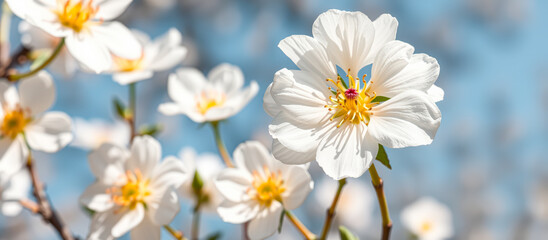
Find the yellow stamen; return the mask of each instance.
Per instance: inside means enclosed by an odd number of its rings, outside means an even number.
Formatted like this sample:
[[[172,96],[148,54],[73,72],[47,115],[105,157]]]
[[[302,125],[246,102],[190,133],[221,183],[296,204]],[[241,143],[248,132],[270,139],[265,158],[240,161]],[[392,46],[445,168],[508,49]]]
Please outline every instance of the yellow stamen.
[[[113,60],[116,67],[119,71],[124,72],[130,72],[141,69],[142,67],[142,63],[144,56],[144,51],[140,58],[136,59],[127,59],[123,58],[113,55]]]
[[[93,7],[93,0],[88,0],[86,5],[84,2],[86,0],[77,0],[73,2],[73,0],[65,0],[67,1],[58,0],[58,8],[55,12],[58,17],[60,23],[64,26],[72,29],[77,32],[79,32],[83,29],[90,19],[92,19],[99,9],[99,7]]]
[[[430,231],[432,228],[432,224],[429,222],[424,222],[421,226],[421,232],[425,233]]]
[[[25,126],[32,120],[24,110],[17,106],[14,110],[7,111],[3,119],[2,124],[0,127],[0,131],[2,134],[2,136],[6,136],[12,139],[16,138],[18,134],[23,133]]]
[[[253,177],[252,188],[248,189],[248,194],[262,205],[268,207],[272,204],[273,201],[282,201],[281,194],[286,190],[285,186],[284,181],[281,176],[281,172],[272,172],[264,165],[264,175],[262,175],[257,172],[253,172]]]
[[[226,101],[226,97],[224,93],[222,93],[215,91],[203,91],[202,93],[198,95],[196,103],[197,110],[203,115],[205,115],[211,108],[216,107],[220,107],[224,105]]]
[[[132,171],[127,171],[122,177],[125,183],[121,186],[115,186],[111,188],[107,189],[107,193],[111,195],[112,201],[117,205],[124,208],[134,209],[139,203],[146,204],[146,198],[151,195],[151,191],[149,187],[149,180],[143,178],[142,174],[139,169]]]

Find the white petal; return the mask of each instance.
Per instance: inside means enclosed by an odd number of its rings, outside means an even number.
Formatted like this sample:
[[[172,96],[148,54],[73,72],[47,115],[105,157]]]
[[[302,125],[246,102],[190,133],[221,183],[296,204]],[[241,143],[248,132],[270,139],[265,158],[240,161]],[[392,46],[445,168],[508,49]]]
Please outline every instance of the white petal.
[[[165,115],[166,115],[170,116],[184,113],[184,112],[178,104],[174,103],[162,103],[164,104],[160,104],[158,108],[158,111]]]
[[[386,44],[379,52],[373,65],[371,90],[376,92],[377,95],[391,98],[402,92],[409,90],[417,90],[427,92],[433,84],[438,79],[440,68],[438,63],[435,59],[424,54],[413,54],[414,49],[411,45],[398,41],[393,41]]]
[[[396,39],[396,35],[398,24],[397,19],[393,17],[389,14],[383,14],[373,21],[373,23],[375,30],[375,38],[368,57],[371,62],[377,54],[381,47],[388,42],[392,41]]]
[[[374,108],[369,125],[368,133],[381,144],[387,147],[394,148],[398,148],[430,144],[436,133],[441,121],[441,114],[438,108],[430,97],[423,92],[410,90],[396,96]]]
[[[142,56],[142,50],[143,46],[139,43],[129,29],[122,24],[118,22],[110,22],[108,23],[104,23],[100,25],[95,25],[90,27],[90,31],[93,35],[96,40],[100,42],[110,50],[113,54],[122,58],[129,59],[137,59]]]
[[[51,20],[55,16],[51,11],[41,4],[40,4],[33,0],[6,0],[6,2],[13,13],[19,17],[25,20],[34,25],[36,25],[41,22],[45,20]]]
[[[149,67],[151,70],[158,71],[164,71],[172,68],[183,61],[188,51],[185,47],[179,46],[181,47],[176,47],[172,48],[169,52],[167,52],[163,55],[159,56],[155,61],[153,61]]]
[[[280,218],[283,208],[279,202],[273,202],[270,207],[258,213],[258,214],[249,224],[247,233],[249,238],[253,240],[256,239],[264,239],[274,234],[278,228],[279,224]]]
[[[99,10],[95,16],[95,18],[105,20],[107,21],[115,18],[122,14],[127,8],[133,0],[103,0],[98,3]]]
[[[13,140],[9,138],[4,138],[0,139],[0,174],[10,175],[20,170],[26,162],[28,154],[28,150],[24,141],[22,137],[18,136]]]
[[[206,83],[205,76],[201,72],[196,69],[192,68],[181,68],[176,71],[176,74],[170,74],[168,82],[168,91],[170,98],[176,102],[181,103],[186,102],[193,99],[195,94],[200,93]]]
[[[378,149],[378,143],[367,137],[366,133],[367,129],[364,124],[357,125],[348,123],[343,125],[339,128],[335,128],[326,136],[321,140],[316,154],[318,163],[327,175],[336,180],[348,177],[356,178],[361,176],[369,167],[376,156]]]
[[[111,67],[112,63],[112,58],[110,53],[107,47],[96,39],[89,35],[83,34],[78,35],[71,35],[66,38],[66,46],[67,48],[74,58],[91,70],[97,73],[103,72]]]
[[[217,66],[210,71],[208,75],[209,82],[214,86],[216,86],[224,90],[225,93],[229,94],[238,90],[243,86],[244,82],[244,77],[241,69],[237,66],[225,63],[224,63]]]
[[[112,196],[107,193],[108,186],[101,182],[95,182],[86,189],[80,198],[80,202],[92,210],[100,212],[103,212],[109,209],[113,206]]]
[[[170,223],[174,218],[180,209],[179,201],[176,193],[173,188],[169,188],[160,195],[158,200],[154,202],[150,202],[147,206],[149,207],[148,210],[151,219],[154,224],[158,226],[166,225]]]
[[[117,221],[122,217],[122,214],[115,214],[114,211],[116,210],[111,210],[104,212],[98,212],[94,214],[91,223],[90,230],[89,234],[87,238],[89,240],[113,240],[114,238],[111,233],[112,228]]]
[[[259,205],[256,203],[251,201],[245,202],[237,202],[223,201],[216,210],[223,221],[231,223],[238,224],[244,223],[254,218],[257,214],[259,210]]]
[[[330,10],[321,14],[314,23],[313,28],[313,33],[314,37],[324,44],[326,47],[329,58],[337,65],[346,71],[351,68],[351,75],[356,75],[361,68],[371,63],[369,60],[370,51],[375,37],[375,29],[373,24],[369,18],[364,14],[360,12],[351,12],[336,10]]]
[[[305,124],[315,124],[326,121],[329,117],[329,112],[325,105],[329,103],[328,95],[327,94],[328,88],[325,84],[321,90],[306,83],[307,79],[310,80],[313,76],[303,71],[291,71],[286,69],[282,69],[276,73],[272,86],[271,93],[275,101],[285,112],[296,120]]]
[[[227,115],[216,119],[217,120],[225,119],[238,113],[246,106],[253,97],[255,97],[259,89],[258,84],[254,81],[252,81],[249,87],[243,89],[236,92],[234,92],[230,95],[225,103],[221,108],[229,108],[230,110]],[[206,118],[211,119],[210,115],[210,111],[215,108],[211,108],[206,114]]]
[[[153,223],[151,219],[149,217],[145,217],[141,223],[138,226],[131,230],[130,235],[131,240],[160,240],[161,238],[161,225],[157,225]]]
[[[234,160],[238,168],[245,170],[249,173],[253,173],[254,171],[263,172],[264,167],[271,167],[272,157],[266,148],[260,143],[256,141],[248,141],[240,144],[234,151]]]
[[[115,182],[119,177],[125,173],[124,168],[124,164],[130,154],[127,150],[121,147],[108,143],[106,143],[101,145],[98,149],[94,150],[89,154],[88,159],[91,171],[97,178],[105,184],[109,185]]]
[[[126,85],[132,83],[148,79],[152,77],[154,72],[146,70],[144,71],[124,72],[117,73],[113,75],[113,80],[122,85]]]
[[[21,106],[24,108],[29,108],[34,116],[35,115],[39,114],[51,107],[54,101],[55,97],[55,88],[52,77],[45,71],[40,71],[40,72],[28,78],[23,79],[20,84],[19,89],[19,94],[21,98]]]
[[[9,201],[5,202],[1,202],[0,200],[0,208],[1,214],[9,217],[13,217],[18,215],[22,210],[23,209],[22,205],[15,201],[16,202]]]
[[[146,54],[149,54],[149,48],[150,50],[150,54],[154,55],[153,60],[150,64],[149,68],[156,71],[161,71],[169,69],[182,62],[187,53],[187,49],[181,45],[182,43],[182,37],[180,32],[174,28],[171,28],[167,33],[155,40],[153,44],[145,48]]]
[[[25,132],[28,143],[32,149],[47,152],[55,152],[65,147],[73,138],[71,126],[71,120],[69,116],[61,112],[48,112],[25,128]]]
[[[283,205],[285,209],[290,210],[298,208],[304,201],[308,195],[312,190],[313,185],[312,180],[310,175],[306,169],[300,166],[292,166],[283,171],[284,178],[284,182],[287,182],[286,191],[282,193]]]
[[[0,188],[4,188],[1,191],[0,202],[0,209],[2,214],[8,216],[14,216],[18,215],[22,211],[22,206],[16,201],[21,199],[26,198],[30,191],[31,185],[31,181],[27,170],[20,170],[12,176],[10,176],[6,183],[2,186]],[[1,177],[7,177],[8,175],[0,172]],[[10,200],[8,201],[1,201],[4,200]]]
[[[228,200],[234,202],[244,202],[250,199],[246,192],[250,188],[252,180],[251,176],[247,172],[237,169],[228,168],[221,171],[215,180],[215,185],[219,192]]]
[[[118,213],[123,215],[118,222],[116,222],[112,228],[111,232],[112,236],[116,237],[116,238],[120,237],[138,225],[143,219],[145,215],[145,210],[142,204],[137,204],[135,208],[124,213]]]
[[[273,139],[272,152],[276,159],[286,164],[304,164],[315,160],[315,148],[308,152],[300,152],[292,150],[286,147],[277,139]]]
[[[267,88],[264,95],[263,100],[263,107],[265,111],[269,116],[273,117],[280,113],[281,112],[281,108],[279,106],[274,100],[271,94],[272,82]]]
[[[14,85],[11,84],[5,81],[1,81],[0,84],[0,103],[4,106],[10,109],[12,109],[16,107],[19,103],[20,102],[18,93]],[[0,109],[1,112],[3,112],[3,109]]]
[[[159,162],[161,158],[161,147],[158,141],[150,136],[146,135],[142,136],[136,137],[133,141],[131,148],[131,156],[126,163],[126,169],[131,170],[139,169],[145,177],[150,177],[154,168]]]
[[[300,69],[316,74],[320,79],[324,80],[328,78],[336,79],[337,75],[337,71],[336,67],[329,58],[324,46],[314,38],[302,35],[293,35],[282,40],[278,46]]]
[[[160,163],[160,165],[155,168],[152,174],[152,188],[157,189],[164,189],[170,187],[179,188],[188,173],[185,167],[181,161],[174,157],[168,157]]]
[[[442,101],[444,98],[444,90],[441,88],[435,85],[433,85],[427,90],[427,94],[436,102]]]

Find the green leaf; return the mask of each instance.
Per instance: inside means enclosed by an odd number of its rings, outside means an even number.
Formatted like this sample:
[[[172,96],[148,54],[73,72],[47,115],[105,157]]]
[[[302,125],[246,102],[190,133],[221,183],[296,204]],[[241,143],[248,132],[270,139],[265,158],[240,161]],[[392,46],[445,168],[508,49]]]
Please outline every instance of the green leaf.
[[[379,147],[378,152],[376,158],[376,160],[380,161],[383,165],[390,169],[392,169],[392,168],[389,161],[387,154],[384,147],[380,144],[378,145]]]
[[[217,240],[221,238],[222,234],[221,232],[216,232],[212,234],[211,234],[206,237],[207,240]]]
[[[344,80],[340,75],[339,73],[338,76],[341,80],[342,85],[346,88],[348,89],[348,85],[347,84]]]
[[[377,96],[371,101],[372,103],[377,102],[384,102],[390,99],[390,98],[383,96]]]
[[[125,119],[126,109],[125,105],[117,98],[114,98],[113,101],[113,105],[114,105],[117,116],[122,117],[120,118]]]
[[[350,232],[346,227],[340,225],[339,230],[341,240],[359,240],[359,238]]]
[[[159,124],[156,124],[152,125],[145,125],[141,127],[139,131],[139,135],[147,135],[154,136],[163,130],[163,127]]]
[[[201,177],[198,172],[199,171],[195,171],[195,172],[192,183],[192,188],[194,192],[197,196],[200,196],[202,188],[203,188],[204,183]]]
[[[285,210],[286,209],[282,210],[279,222],[278,231],[278,233],[281,233],[283,222],[284,217],[285,213]]]

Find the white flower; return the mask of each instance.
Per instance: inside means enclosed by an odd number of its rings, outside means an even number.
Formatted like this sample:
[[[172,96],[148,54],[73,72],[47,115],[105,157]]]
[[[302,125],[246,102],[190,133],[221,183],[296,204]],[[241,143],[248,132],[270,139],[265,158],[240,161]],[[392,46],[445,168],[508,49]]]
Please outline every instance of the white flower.
[[[3,215],[10,216],[14,216],[18,215],[21,211],[23,207],[19,204],[19,200],[25,199],[30,190],[31,184],[29,175],[27,171],[23,169],[19,171],[11,176],[1,173],[0,174],[0,210]]]
[[[318,17],[313,26],[314,37],[302,36],[291,36],[281,41],[279,47],[301,70],[292,70],[282,69],[275,74],[274,80],[265,93],[264,100],[265,111],[275,118],[268,129],[274,139],[273,146],[273,153],[276,158],[287,164],[300,164],[316,160],[328,176],[337,179],[348,177],[359,177],[369,168],[378,151],[378,144],[393,148],[431,144],[441,121],[441,114],[429,92],[437,94],[435,100],[441,100],[444,91],[432,85],[439,75],[439,65],[435,59],[423,54],[413,54],[413,47],[400,41],[393,41],[396,32],[397,20],[386,13],[372,23],[363,13],[331,10]],[[362,68],[374,61],[371,80],[366,84],[365,75],[361,80],[355,76]],[[348,75],[344,78],[337,75],[337,66],[347,71]]]
[[[46,54],[49,56],[52,52],[55,47],[59,44],[60,38],[52,36],[41,29],[30,24],[24,21],[19,24],[19,31],[22,35],[21,40],[22,44],[29,47],[34,53]],[[72,76],[78,68],[78,64],[72,56],[67,50],[65,45],[60,53],[49,66],[50,70],[55,73],[60,74],[67,78]]]
[[[92,119],[88,121],[80,118],[75,118],[74,121],[75,138],[71,145],[86,150],[90,150],[95,149],[104,143],[110,143],[121,146],[127,145],[129,141],[130,130],[127,124],[117,121],[114,123],[107,122],[101,119]]]
[[[429,197],[424,197],[402,210],[401,216],[401,220],[404,226],[413,234],[421,240],[440,240],[452,237],[453,233],[451,212],[448,207]]]
[[[55,90],[53,81],[50,75],[46,71],[41,71],[35,75],[21,80],[18,91],[14,86],[4,81],[0,82],[0,169],[9,175],[19,170],[22,165],[26,162],[29,153],[25,143],[25,137],[30,147],[34,150],[49,152],[55,152],[66,146],[73,138],[71,131],[71,118],[64,113],[60,112],[51,112],[43,113],[54,104]]]
[[[336,210],[336,219],[340,221],[341,224],[348,227],[354,231],[359,231],[359,233],[366,233],[375,205],[375,199],[374,194],[369,186],[362,181],[358,180],[348,180],[341,194]],[[315,198],[321,207],[314,207],[321,215],[325,214],[326,209],[328,209],[332,203],[333,197],[337,189],[337,185],[336,182],[328,178],[316,185]]]
[[[141,57],[137,59],[127,59],[113,55],[113,66],[111,70],[114,74],[113,79],[117,82],[123,85],[147,79],[151,77],[155,71],[163,71],[171,68],[181,62],[187,53],[187,49],[181,45],[182,37],[179,31],[173,28],[171,28],[167,33],[151,42],[149,35],[137,30],[132,30],[133,34],[140,43],[143,49]]]
[[[263,239],[275,233],[278,226],[283,209],[290,210],[294,209],[301,205],[313,187],[313,183],[309,174],[304,166],[290,165],[283,164],[275,159],[264,146],[257,142],[247,142],[239,145],[234,152],[234,157],[236,168],[229,168],[222,171],[214,183],[225,199],[217,209],[223,221],[238,224],[250,221],[247,234],[252,239]]]
[[[141,51],[139,44],[128,29],[120,23],[112,20],[120,15],[133,0],[39,0],[5,0],[15,14],[30,23],[42,29],[53,36],[66,39],[66,45],[68,50],[76,59],[95,72],[101,72],[107,70],[111,65],[112,61],[111,52],[118,56],[129,59],[136,59],[140,57]]]
[[[248,88],[241,89],[244,83],[244,77],[239,67],[224,63],[211,70],[207,81],[203,74],[196,69],[190,68],[184,68],[178,69],[176,73],[170,75],[168,83],[168,93],[170,97],[174,102],[161,104],[159,107],[159,111],[166,115],[184,114],[194,121],[199,123],[223,120],[238,113],[256,94],[258,90],[258,84],[253,80]]]
[[[86,189],[80,199],[83,204],[95,212],[92,221],[90,233],[87,239],[107,239],[118,238],[131,230],[131,239],[137,239],[149,240],[160,239],[160,231],[162,226],[170,223],[180,209],[178,198],[175,189],[181,185],[186,173],[181,161],[173,157],[169,157],[160,163],[161,153],[160,144],[153,138],[149,136],[142,136],[134,139],[130,150],[111,144],[104,144],[89,155],[89,163],[93,174],[97,177],[97,181]]]
[[[180,152],[180,157],[185,165],[185,168],[189,173],[183,184],[181,185],[180,190],[182,192],[182,196],[186,196],[195,201],[197,201],[196,195],[194,193],[192,185],[195,172],[198,172],[204,184],[202,188],[202,195],[206,196],[207,202],[202,203],[201,209],[211,212],[215,212],[217,207],[223,200],[223,198],[219,192],[215,187],[214,180],[224,167],[220,158],[214,154],[202,154],[197,156],[195,151],[191,148],[185,148]]]

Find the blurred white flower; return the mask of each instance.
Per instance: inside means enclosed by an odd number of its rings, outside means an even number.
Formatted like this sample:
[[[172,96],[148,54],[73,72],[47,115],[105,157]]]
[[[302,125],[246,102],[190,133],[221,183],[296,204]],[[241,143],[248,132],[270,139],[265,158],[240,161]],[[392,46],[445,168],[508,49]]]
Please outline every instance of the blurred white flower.
[[[287,164],[302,164],[316,159],[326,174],[335,179],[361,176],[370,166],[378,151],[378,144],[393,148],[398,148],[431,144],[441,121],[441,114],[434,101],[443,99],[443,90],[433,85],[439,74],[439,66],[436,60],[424,54],[413,54],[414,48],[408,44],[398,41],[392,41],[396,36],[397,20],[386,13],[373,22],[363,13],[331,10],[320,15],[313,25],[313,37],[298,35],[291,36],[281,41],[279,46],[284,52],[301,70],[282,69],[275,74],[274,80],[267,90],[264,97],[264,106],[267,113],[274,117],[269,129],[273,139],[273,153],[276,158]],[[356,76],[361,68],[372,63],[372,78],[367,84],[364,75],[361,80]],[[348,82],[337,74],[337,66],[346,71]]]
[[[423,197],[401,211],[401,220],[404,226],[414,235],[420,240],[440,240],[449,238],[453,236],[452,215],[450,209],[433,198],[428,197]]]
[[[207,81],[203,74],[196,69],[190,68],[184,68],[178,69],[176,73],[170,75],[168,85],[168,93],[170,97],[174,102],[161,104],[159,107],[159,111],[167,115],[185,114],[194,121],[199,123],[223,120],[239,112],[256,94],[258,90],[258,84],[253,80],[248,88],[241,89],[244,83],[244,77],[239,67],[228,64],[221,64],[210,71]]]
[[[340,221],[340,224],[345,226],[354,231],[360,231],[360,233],[365,233],[370,222],[375,205],[375,198],[370,186],[359,180],[349,180],[341,194],[336,210],[336,219]],[[317,185],[314,197],[321,207],[315,208],[322,216],[332,203],[333,197],[337,189],[337,183],[330,179],[324,179]]]
[[[257,142],[247,142],[239,145],[234,152],[234,159],[236,168],[229,168],[222,171],[214,183],[225,199],[217,209],[223,221],[238,224],[250,221],[247,234],[252,239],[263,239],[275,233],[278,226],[283,209],[291,210],[296,208],[302,204],[313,187],[312,179],[304,166],[286,165],[276,160],[263,145]]]
[[[192,183],[194,178],[194,174],[197,170],[204,184],[201,190],[203,196],[206,196],[207,201],[201,204],[201,209],[210,212],[215,212],[218,205],[223,201],[223,197],[215,187],[214,180],[224,167],[221,160],[217,155],[205,153],[197,156],[196,152],[191,148],[186,148],[181,151],[180,156],[185,166],[185,168],[189,173],[186,178],[180,189],[182,195],[196,201],[198,200],[196,195],[193,190]]]
[[[107,122],[101,119],[97,119],[85,120],[81,118],[74,118],[74,128],[75,138],[71,145],[85,150],[90,150],[95,149],[104,143],[110,143],[121,146],[127,145],[129,141],[130,130],[127,124],[117,121],[113,123]]]
[[[179,31],[172,27],[167,33],[153,41],[152,42],[147,34],[137,30],[132,30],[132,32],[135,37],[140,43],[142,47],[142,54],[140,58],[136,59],[127,59],[113,55],[113,66],[111,70],[113,73],[113,79],[117,82],[123,85],[151,78],[154,72],[167,70],[182,62],[187,52],[186,48],[182,46],[182,37]]]
[[[0,174],[0,210],[3,215],[10,216],[14,216],[18,215],[21,211],[23,207],[19,204],[19,200],[25,199],[29,192],[31,187],[30,176],[26,170],[22,169],[16,173],[11,176],[4,174]]]
[[[21,40],[22,44],[28,47],[35,53],[45,54],[50,55],[55,47],[59,44],[60,38],[52,36],[41,29],[26,22],[22,21],[19,25],[19,31],[22,35]],[[78,68],[77,62],[67,50],[65,46],[54,61],[49,65],[49,68],[52,72],[63,75],[64,77],[68,78],[72,76]]]
[[[155,139],[149,136],[142,136],[134,139],[130,150],[111,144],[104,144],[89,155],[89,162],[91,170],[97,178],[96,182],[87,188],[80,198],[81,202],[90,209],[96,212],[93,217],[88,239],[111,239],[120,237],[131,230],[131,239],[153,240],[160,239],[160,231],[162,226],[170,223],[177,213],[180,207],[176,190],[182,183],[187,174],[181,161],[173,157],[169,157],[161,162],[161,146]]]
[[[74,57],[90,69],[98,73],[107,70],[111,65],[112,61],[111,52],[118,56],[129,59],[138,59],[141,55],[141,49],[139,43],[125,26],[118,22],[112,20],[124,12],[132,0],[42,0],[38,1],[32,0],[6,0],[7,4],[16,15],[33,25],[37,26],[53,36],[65,39],[67,48]]]
[[[29,153],[25,141],[25,137],[31,149],[46,152],[55,152],[66,146],[73,138],[71,130],[71,120],[69,116],[61,112],[50,112],[44,113],[47,109],[51,107],[55,98],[55,89],[53,80],[47,72],[42,71],[32,76],[21,80],[18,90],[12,85],[4,81],[0,81],[0,105],[1,103],[0,116],[1,121],[0,130],[0,172],[10,175],[18,171],[26,161]]]
[[[177,0],[145,0],[145,3],[152,7],[156,8],[160,10],[167,10],[172,8],[176,6]]]

